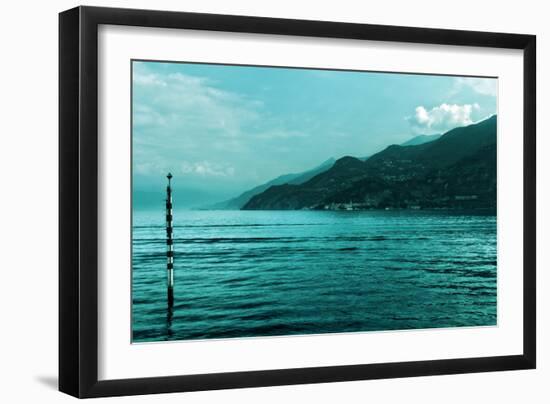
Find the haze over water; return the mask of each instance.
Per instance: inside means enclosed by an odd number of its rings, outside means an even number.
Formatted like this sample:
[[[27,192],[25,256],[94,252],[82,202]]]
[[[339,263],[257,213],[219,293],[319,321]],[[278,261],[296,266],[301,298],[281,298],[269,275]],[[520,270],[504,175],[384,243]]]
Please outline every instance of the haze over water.
[[[160,208],[157,212],[134,210],[133,225],[132,317],[134,342],[328,333],[496,325],[496,216],[482,211],[415,211],[407,210],[385,211],[178,211],[174,213],[175,285],[175,300],[173,312],[167,311],[166,290],[166,253],[164,213]]]

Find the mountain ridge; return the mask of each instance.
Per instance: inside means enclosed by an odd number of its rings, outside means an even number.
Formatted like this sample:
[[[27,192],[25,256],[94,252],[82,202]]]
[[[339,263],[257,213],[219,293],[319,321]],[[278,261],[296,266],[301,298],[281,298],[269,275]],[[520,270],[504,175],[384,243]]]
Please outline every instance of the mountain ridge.
[[[400,144],[402,146],[409,146],[418,145],[434,141],[438,139],[443,135],[441,134],[435,134],[433,135],[419,135],[405,142]]]
[[[313,168],[302,172],[296,173],[284,174],[273,179],[248,190],[235,197],[215,204],[206,208],[209,209],[217,209],[221,210],[240,209],[254,196],[263,192],[271,186],[275,185],[290,184],[300,184],[309,180],[309,179],[325,170],[330,169],[336,160],[334,158],[330,158]]]
[[[337,208],[355,198],[356,207],[369,208],[416,207],[455,207],[459,206],[494,207],[496,200],[496,129],[497,119],[495,115],[485,120],[463,127],[458,127],[447,132],[434,141],[412,146],[391,145],[382,151],[371,156],[366,161],[350,156],[345,156],[339,159],[327,170],[298,185],[285,183],[271,186],[262,192],[253,196],[242,208],[246,210],[265,209],[328,209]],[[468,177],[469,181],[453,178],[459,173]],[[490,167],[494,159],[494,170]]]
[[[263,192],[273,185],[282,185],[286,183],[295,185],[304,183],[317,174],[327,170],[333,165],[336,160],[335,158],[330,158],[319,165],[311,169],[298,173],[284,174],[264,183],[243,192],[237,196],[202,208],[209,210],[221,210],[240,209],[254,196]],[[402,145],[417,145],[429,142],[435,140],[442,135],[419,135],[401,144]],[[360,157],[360,160],[365,161],[369,159],[372,155]]]

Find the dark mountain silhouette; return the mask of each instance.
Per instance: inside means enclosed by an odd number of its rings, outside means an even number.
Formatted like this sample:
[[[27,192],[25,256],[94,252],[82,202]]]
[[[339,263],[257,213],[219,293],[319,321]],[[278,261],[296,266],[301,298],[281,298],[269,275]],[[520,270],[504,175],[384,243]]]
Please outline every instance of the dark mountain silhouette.
[[[301,184],[288,183],[272,185],[252,197],[242,208],[264,210],[287,209],[350,209],[419,207],[494,207],[496,203],[496,130],[497,120],[494,116],[481,122],[449,131],[436,140],[418,145],[406,146],[393,145],[363,161],[355,157],[347,156],[337,160],[331,168],[316,175]]]

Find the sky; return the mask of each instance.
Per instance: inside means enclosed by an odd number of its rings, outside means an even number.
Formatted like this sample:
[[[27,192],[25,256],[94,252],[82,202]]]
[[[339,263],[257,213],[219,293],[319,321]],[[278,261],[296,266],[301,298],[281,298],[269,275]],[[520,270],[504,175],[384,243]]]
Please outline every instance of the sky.
[[[328,159],[346,156],[364,157],[382,150],[389,145],[402,143],[420,134],[437,134],[482,120],[497,112],[497,79],[448,76],[220,65],[164,62],[132,61],[132,143],[133,201],[136,208],[148,208],[163,200],[167,172],[173,173],[174,197],[178,196],[178,208],[207,206],[232,197],[283,174],[302,172],[317,166]]]

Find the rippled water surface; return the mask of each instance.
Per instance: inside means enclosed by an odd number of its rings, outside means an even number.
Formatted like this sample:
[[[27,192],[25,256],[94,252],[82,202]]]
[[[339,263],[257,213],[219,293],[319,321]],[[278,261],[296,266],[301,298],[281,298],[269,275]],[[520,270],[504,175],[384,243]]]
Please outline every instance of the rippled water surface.
[[[496,325],[496,216],[473,212],[376,211],[175,211],[175,294],[173,311],[167,310],[165,234],[163,212],[136,212],[133,219],[132,321],[134,342],[385,330]]]

